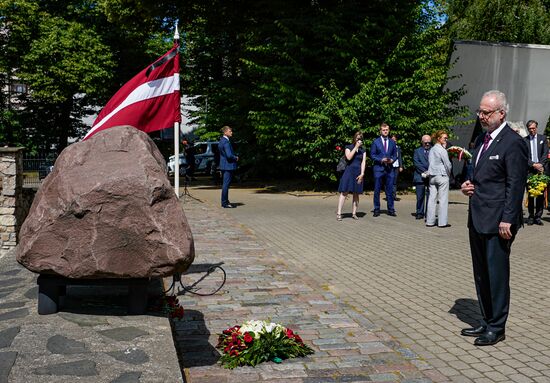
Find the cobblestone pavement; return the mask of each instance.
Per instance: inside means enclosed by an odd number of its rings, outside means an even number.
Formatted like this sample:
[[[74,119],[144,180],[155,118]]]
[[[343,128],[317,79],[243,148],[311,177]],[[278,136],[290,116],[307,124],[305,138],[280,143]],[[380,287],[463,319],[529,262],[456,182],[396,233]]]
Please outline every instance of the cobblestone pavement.
[[[174,320],[175,341],[188,383],[265,382],[273,383],[294,382],[385,382],[424,383],[446,379],[410,349],[404,347],[385,332],[358,308],[345,304],[328,289],[328,285],[320,283],[305,274],[302,265],[291,264],[279,254],[275,254],[246,227],[235,220],[232,213],[211,204],[204,204],[188,197],[182,202],[194,236],[196,249],[196,260],[184,277],[184,285],[190,285],[204,276],[204,271],[222,261],[228,279],[220,292],[212,296],[179,295],[180,304],[185,308],[185,315],[182,321]],[[215,348],[218,334],[227,328],[251,319],[270,320],[292,328],[316,351],[309,357],[288,360],[279,365],[272,362],[263,363],[254,368],[223,369],[217,362],[219,354]],[[223,279],[220,270],[213,272],[198,285],[201,293],[212,292]]]
[[[16,264],[14,251],[0,258],[0,383],[95,383],[182,382],[182,376],[173,342],[169,320],[161,313],[150,312],[146,315],[126,316],[126,289],[94,287],[68,287],[62,312],[49,315],[37,315],[37,298],[36,275]],[[157,280],[157,286],[152,286],[151,293],[159,293],[161,282]]]
[[[383,214],[375,219],[371,214],[373,196],[365,195],[361,198],[359,221],[352,220],[348,212],[341,223],[335,220],[337,195],[272,193],[267,190],[231,188],[230,200],[239,206],[235,209],[219,209],[219,188],[190,188],[192,195],[205,201],[239,222],[267,246],[266,250],[289,265],[303,270],[306,275],[347,303],[359,317],[353,319],[368,323],[367,331],[387,333],[396,340],[392,350],[407,349],[421,357],[442,375],[432,377],[433,381],[474,382],[550,382],[550,267],[548,245],[550,230],[550,215],[543,216],[545,226],[527,226],[521,230],[512,248],[511,265],[511,311],[508,323],[506,341],[490,347],[480,348],[472,345],[473,339],[459,336],[460,329],[476,322],[479,315],[472,274],[466,227],[467,199],[457,191],[450,191],[449,228],[427,228],[422,221],[411,216],[415,203],[413,195],[405,195],[396,205],[398,216],[394,218]],[[344,211],[349,212],[351,201],[347,200]]]

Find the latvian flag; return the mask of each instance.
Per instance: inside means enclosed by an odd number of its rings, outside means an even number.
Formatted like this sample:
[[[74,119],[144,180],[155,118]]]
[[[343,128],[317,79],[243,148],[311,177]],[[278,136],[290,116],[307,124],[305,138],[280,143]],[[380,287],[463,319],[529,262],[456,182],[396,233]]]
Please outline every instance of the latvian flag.
[[[85,135],[84,140],[89,138],[98,132],[118,125],[130,125],[145,132],[150,132],[171,127],[177,122],[181,122],[180,101],[179,62],[178,46],[176,43],[172,49],[129,81],[115,94],[101,111],[93,124],[91,130]]]

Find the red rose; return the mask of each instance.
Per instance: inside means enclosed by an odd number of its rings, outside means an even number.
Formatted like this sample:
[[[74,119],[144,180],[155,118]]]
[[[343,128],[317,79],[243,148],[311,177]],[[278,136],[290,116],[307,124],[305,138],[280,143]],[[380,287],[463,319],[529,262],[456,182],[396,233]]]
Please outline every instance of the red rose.
[[[295,336],[292,330],[288,328],[286,330],[286,336],[291,339],[295,337]]]
[[[294,339],[299,343],[303,343],[303,342],[300,336],[298,335],[294,335]]]
[[[250,335],[251,334],[247,332],[244,336],[244,340],[246,343],[250,343],[252,342],[254,338]]]
[[[336,149],[337,151],[341,151],[343,149],[338,145],[337,144]]]

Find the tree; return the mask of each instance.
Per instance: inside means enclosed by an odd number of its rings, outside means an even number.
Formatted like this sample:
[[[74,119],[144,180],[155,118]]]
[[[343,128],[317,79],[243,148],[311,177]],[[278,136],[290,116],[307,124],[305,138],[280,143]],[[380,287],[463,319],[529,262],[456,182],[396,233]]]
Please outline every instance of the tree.
[[[476,40],[498,42],[541,44],[550,44],[550,15],[548,11],[550,2],[538,0],[472,0],[468,1],[458,0],[450,0],[444,3],[445,11],[448,16],[447,26],[450,30],[452,39]]]
[[[132,23],[126,24],[107,18],[111,15],[100,1],[76,0],[67,2],[19,0],[0,0],[1,46],[3,57],[0,62],[0,72],[4,75],[3,82],[7,83],[16,79],[29,87],[29,93],[21,96],[17,105],[13,105],[12,96],[3,93],[0,123],[0,135],[6,132],[18,132],[10,139],[31,148],[56,148],[59,152],[66,146],[69,137],[80,138],[89,127],[83,125],[82,118],[104,104],[120,86],[166,49],[172,43],[161,37],[162,28],[157,26],[164,22],[158,18],[135,19]]]

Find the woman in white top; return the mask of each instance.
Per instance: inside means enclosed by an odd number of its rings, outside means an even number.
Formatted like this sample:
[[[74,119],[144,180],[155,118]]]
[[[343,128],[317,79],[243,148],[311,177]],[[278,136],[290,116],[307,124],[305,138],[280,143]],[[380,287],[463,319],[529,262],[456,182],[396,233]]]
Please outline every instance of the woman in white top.
[[[447,131],[439,130],[432,135],[432,139],[435,144],[429,152],[429,166],[428,170],[429,178],[429,197],[427,207],[426,226],[431,227],[435,226],[436,222],[436,210],[437,202],[439,202],[439,207],[437,225],[442,228],[452,226],[448,224],[448,203],[449,183],[452,166],[445,148],[448,137]]]

